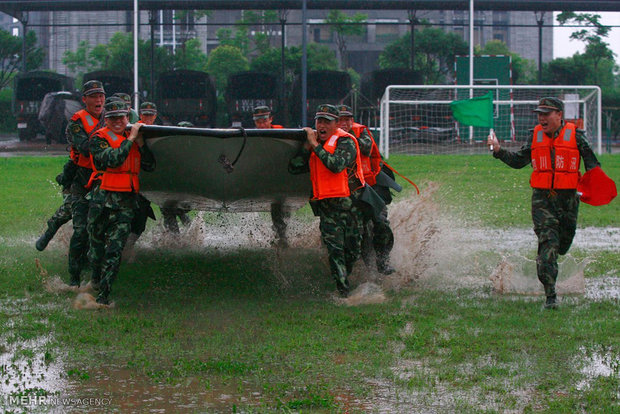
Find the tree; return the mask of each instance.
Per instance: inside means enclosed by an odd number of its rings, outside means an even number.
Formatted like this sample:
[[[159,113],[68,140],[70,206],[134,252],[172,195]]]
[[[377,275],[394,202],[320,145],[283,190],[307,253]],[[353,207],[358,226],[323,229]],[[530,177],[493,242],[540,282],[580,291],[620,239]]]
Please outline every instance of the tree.
[[[339,10],[331,10],[328,14],[326,20],[330,28],[330,32],[336,35],[336,43],[338,50],[342,70],[348,68],[348,61],[346,53],[347,49],[346,40],[346,36],[359,36],[364,34],[366,29],[364,25],[360,23],[366,23],[367,15],[365,14],[357,13],[351,17]]]
[[[601,65],[605,66],[605,62],[614,61],[614,52],[609,48],[609,44],[602,39],[608,37],[611,27],[600,24],[600,15],[596,14],[585,13],[563,12],[556,18],[561,25],[568,23],[585,24],[586,28],[573,32],[570,37],[572,39],[585,42],[586,49],[583,55],[586,60],[592,64],[593,68],[592,74],[594,83],[599,84],[604,80],[598,76],[605,76],[605,73],[600,73],[599,69]]]
[[[308,56],[308,70],[338,70],[338,62],[336,58],[335,53],[325,46],[314,43],[310,43],[307,50]],[[270,73],[276,76],[280,76],[281,64],[281,53],[279,48],[270,48],[264,53],[254,59],[251,64],[251,69],[257,71],[261,71]],[[298,46],[285,47],[285,70],[286,82],[292,82],[295,75],[301,73],[301,67],[302,49]]]
[[[416,37],[415,64],[416,70],[420,71],[426,84],[438,84],[445,83],[448,77],[453,73],[454,61],[456,55],[468,54],[468,47],[465,41],[455,33],[447,33],[440,29],[427,27],[421,30],[416,30]],[[410,33],[406,33],[403,37],[393,42],[384,49],[379,58],[379,64],[382,69],[393,68],[408,68],[410,60]]]
[[[0,90],[7,86],[15,73],[21,70],[22,66],[22,38],[14,36],[4,30],[0,29]],[[43,61],[44,53],[41,48],[36,46],[37,40],[35,32],[29,31],[26,35],[25,49],[26,57],[26,70],[34,70],[39,68]]]
[[[207,63],[207,55],[201,51],[201,41],[197,39],[189,39],[180,47],[176,49],[176,52],[173,58],[174,64],[174,68],[178,69],[201,70]]]
[[[210,54],[205,68],[208,73],[215,78],[218,91],[223,92],[226,86],[229,75],[238,72],[249,70],[249,62],[240,49],[236,47],[228,45],[222,45],[213,50]]]
[[[475,54],[498,55],[504,55],[511,56],[512,66],[512,75],[514,84],[531,84],[535,82],[537,78],[536,70],[534,61],[521,57],[519,54],[512,52],[504,42],[499,40],[492,40],[487,42],[483,48],[476,51]]]

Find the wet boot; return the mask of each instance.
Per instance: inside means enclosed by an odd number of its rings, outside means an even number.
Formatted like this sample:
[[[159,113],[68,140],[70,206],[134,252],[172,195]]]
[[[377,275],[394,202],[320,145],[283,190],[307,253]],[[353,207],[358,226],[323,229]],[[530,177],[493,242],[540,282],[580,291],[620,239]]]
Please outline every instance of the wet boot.
[[[91,278],[91,287],[96,291],[100,291],[101,289],[101,278],[100,269],[93,269],[92,275]]]
[[[54,236],[56,232],[53,232],[49,229],[47,229],[38,239],[35,244],[35,246],[38,251],[43,251]]]
[[[72,274],[70,278],[69,285],[70,286],[72,286],[79,287],[81,282],[79,274]]]
[[[545,289],[546,301],[544,307],[544,309],[557,309],[558,306],[557,301],[557,297],[555,289],[555,285],[545,285],[544,288]]]
[[[377,267],[377,271],[381,274],[385,275],[389,275],[395,272],[395,269],[391,266],[389,264],[389,257],[386,255],[378,254],[377,257],[376,263]]]
[[[544,309],[557,309],[558,307],[557,300],[557,296],[555,295],[551,296],[548,296],[546,297],[546,301],[544,307]]]
[[[110,303],[109,297],[110,293],[110,289],[109,285],[106,281],[102,281],[100,284],[100,288],[99,293],[97,297],[96,302],[103,305],[109,305]]]
[[[344,282],[340,281],[341,280],[336,280],[337,289],[341,297],[346,298],[347,298],[350,292],[350,288],[349,285],[348,280],[345,279]]]

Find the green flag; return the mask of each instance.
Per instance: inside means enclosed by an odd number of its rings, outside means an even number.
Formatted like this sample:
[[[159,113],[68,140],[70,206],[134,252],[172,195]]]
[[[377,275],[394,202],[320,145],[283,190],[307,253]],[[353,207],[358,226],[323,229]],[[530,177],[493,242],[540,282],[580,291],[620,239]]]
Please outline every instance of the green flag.
[[[488,92],[487,94],[482,96],[464,100],[454,101],[450,104],[453,116],[457,121],[465,125],[472,126],[494,128],[493,109],[493,97],[492,92]]]

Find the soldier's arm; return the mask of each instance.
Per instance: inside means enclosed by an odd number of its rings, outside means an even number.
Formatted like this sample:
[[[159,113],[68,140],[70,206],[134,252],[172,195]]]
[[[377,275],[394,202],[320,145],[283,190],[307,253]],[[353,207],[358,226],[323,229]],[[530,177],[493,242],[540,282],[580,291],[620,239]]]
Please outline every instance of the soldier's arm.
[[[84,129],[79,121],[70,120],[67,126],[66,135],[68,143],[74,147],[82,155],[88,157],[90,153],[89,150],[89,139],[88,135]]]
[[[309,170],[309,164],[310,150],[303,145],[299,152],[289,161],[288,168],[288,172],[292,174],[298,174],[307,173]]]
[[[372,143],[373,139],[366,128],[364,128],[358,138],[358,143],[360,150],[361,155],[370,156],[371,151],[372,147]]]
[[[509,166],[513,168],[518,169],[522,168],[531,163],[531,142],[529,139],[518,151],[512,152],[500,147],[499,151],[493,153],[494,157],[499,159],[503,162]]]
[[[586,171],[587,171],[595,167],[600,166],[600,164],[590,145],[584,132],[578,129],[576,136],[577,145],[580,155],[583,160]]]
[[[104,170],[108,168],[113,168],[118,167],[123,164],[127,157],[130,149],[133,144],[132,141],[124,140],[118,148],[114,148],[110,147],[107,141],[96,134],[95,134],[90,141],[89,149],[92,154],[96,170]]]
[[[339,173],[355,162],[357,150],[354,140],[349,137],[343,137],[338,140],[336,148],[333,154],[331,154],[324,149],[321,144],[314,149],[316,154],[326,167],[331,171],[335,173]]]

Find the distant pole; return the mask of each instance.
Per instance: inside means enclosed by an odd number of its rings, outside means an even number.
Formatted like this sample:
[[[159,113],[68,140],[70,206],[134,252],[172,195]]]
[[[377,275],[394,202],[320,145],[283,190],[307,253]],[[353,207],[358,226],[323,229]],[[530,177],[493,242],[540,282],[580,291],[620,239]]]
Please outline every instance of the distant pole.
[[[415,25],[417,22],[416,14],[416,10],[408,10],[409,19],[410,25],[410,68],[412,71],[415,70]]]
[[[280,116],[282,116],[284,111],[285,105],[284,101],[285,99],[285,46],[286,48],[285,29],[286,19],[288,11],[282,8],[279,12],[279,17],[281,25],[281,71],[280,94],[280,108],[281,112]]]
[[[474,84],[474,0],[470,0],[469,19],[469,55],[469,95],[470,99],[473,98],[473,88],[471,88]],[[473,144],[473,127],[469,125],[469,138],[470,144]]]
[[[24,12],[21,14],[22,32],[22,68],[22,72],[26,72],[27,70],[26,47],[26,40],[28,21],[28,12]]]
[[[156,12],[150,9],[149,13],[150,35],[150,54],[151,58],[150,67],[150,93],[149,100],[153,102],[155,92],[154,87],[154,48],[155,50],[154,43],[154,27],[156,23]]]
[[[302,115],[302,121],[301,119],[302,126],[306,126],[307,120],[307,0],[303,0],[302,5],[302,64],[301,85],[302,89],[301,93]]]
[[[542,41],[542,34],[544,22],[544,17],[545,13],[544,11],[540,12],[536,11],[535,14],[538,26],[538,83],[542,85],[542,46],[543,48]]]
[[[133,46],[134,52],[134,108],[138,108],[140,103],[138,85],[138,73],[139,69],[138,64],[138,39],[139,31],[138,16],[139,12],[138,7],[138,0],[134,0],[134,17],[133,21],[134,29],[133,27],[134,33],[134,48]]]

